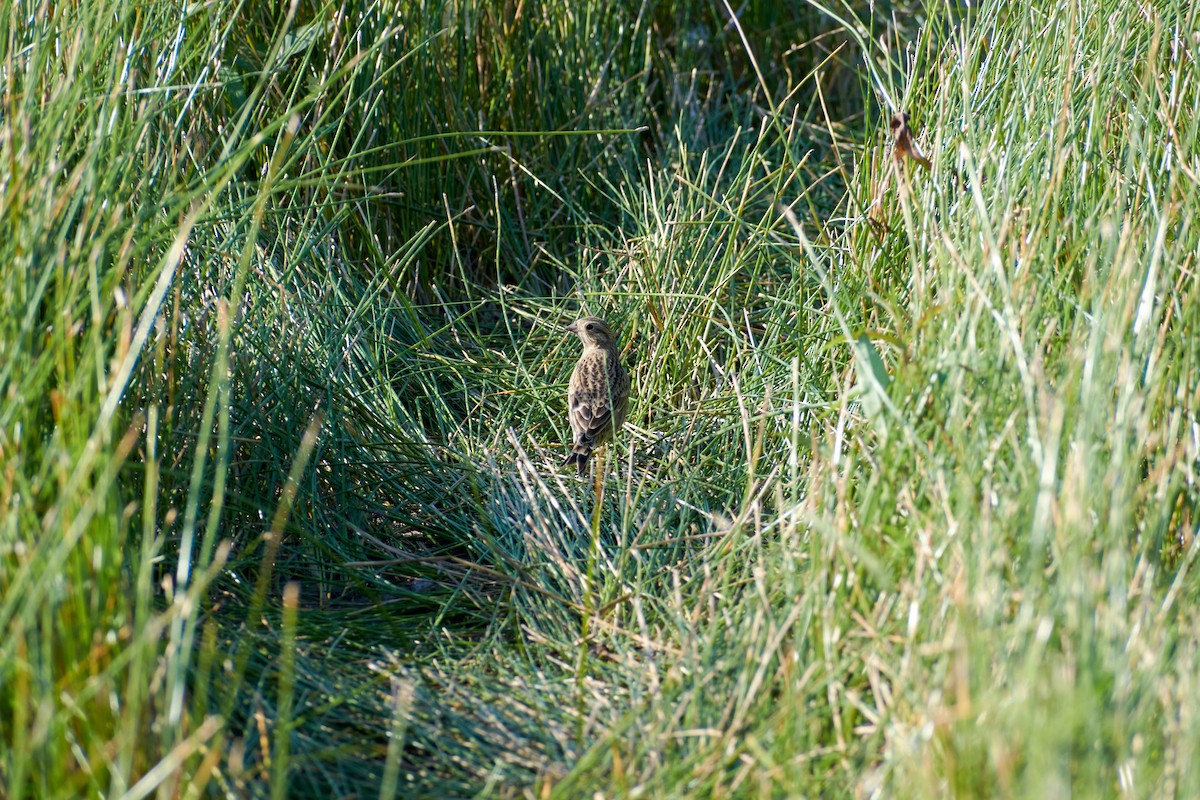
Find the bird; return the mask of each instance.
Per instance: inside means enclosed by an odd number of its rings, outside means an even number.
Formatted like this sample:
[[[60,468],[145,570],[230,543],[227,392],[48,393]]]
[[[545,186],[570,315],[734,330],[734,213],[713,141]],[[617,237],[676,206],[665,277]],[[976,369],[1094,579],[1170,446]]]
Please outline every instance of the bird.
[[[568,390],[569,421],[573,432],[571,451],[562,465],[576,463],[580,477],[584,474],[588,459],[592,452],[611,439],[622,426],[627,415],[630,386],[630,376],[620,362],[616,334],[601,318],[586,316],[567,326],[566,331],[576,334],[583,344],[583,352],[571,375]]]
[[[890,127],[894,138],[893,156],[898,163],[903,161],[905,157],[911,158],[923,167],[927,171],[931,169],[931,162],[922,152],[914,140],[909,124],[909,115],[900,111],[891,118]]]

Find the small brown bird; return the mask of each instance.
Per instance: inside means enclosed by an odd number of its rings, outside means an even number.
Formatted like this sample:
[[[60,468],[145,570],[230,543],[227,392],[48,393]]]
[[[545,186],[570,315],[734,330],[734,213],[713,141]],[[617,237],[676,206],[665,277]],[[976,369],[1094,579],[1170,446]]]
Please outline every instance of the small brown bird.
[[[905,157],[911,158],[927,170],[931,170],[931,163],[922,152],[914,140],[909,125],[909,116],[903,112],[899,112],[892,117],[890,125],[894,141],[893,156],[898,163],[903,161]]]
[[[584,346],[584,350],[571,375],[568,393],[569,419],[573,434],[571,452],[562,464],[577,463],[579,476],[584,474],[588,458],[595,449],[610,440],[623,424],[627,413],[630,384],[629,374],[620,363],[616,336],[604,321],[596,317],[583,317],[565,329],[578,335]]]

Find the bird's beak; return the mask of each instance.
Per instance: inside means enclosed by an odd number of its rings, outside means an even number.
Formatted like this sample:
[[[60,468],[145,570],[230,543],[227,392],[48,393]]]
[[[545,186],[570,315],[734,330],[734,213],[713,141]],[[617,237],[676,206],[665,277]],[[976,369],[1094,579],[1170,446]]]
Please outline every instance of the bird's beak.
[[[576,323],[572,323],[566,327],[565,331],[572,333],[577,333],[577,327]]]

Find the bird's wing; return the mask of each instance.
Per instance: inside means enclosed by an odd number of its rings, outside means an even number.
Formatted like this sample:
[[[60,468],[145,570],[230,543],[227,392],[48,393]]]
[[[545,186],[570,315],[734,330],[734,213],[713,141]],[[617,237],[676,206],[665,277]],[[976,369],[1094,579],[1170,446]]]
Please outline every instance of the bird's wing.
[[[603,396],[598,393],[580,390],[572,394],[569,413],[571,425],[576,434],[576,439],[583,438],[590,443],[606,427],[612,424],[612,407],[606,392]]]

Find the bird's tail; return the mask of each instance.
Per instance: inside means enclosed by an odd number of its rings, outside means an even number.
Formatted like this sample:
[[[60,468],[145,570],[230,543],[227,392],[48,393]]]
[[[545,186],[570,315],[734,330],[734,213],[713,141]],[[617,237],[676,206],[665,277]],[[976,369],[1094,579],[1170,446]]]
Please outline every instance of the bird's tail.
[[[586,466],[590,453],[586,450],[579,448],[583,452],[576,450],[569,454],[563,463],[564,466],[573,463],[577,464],[578,475],[583,476],[586,470]]]

